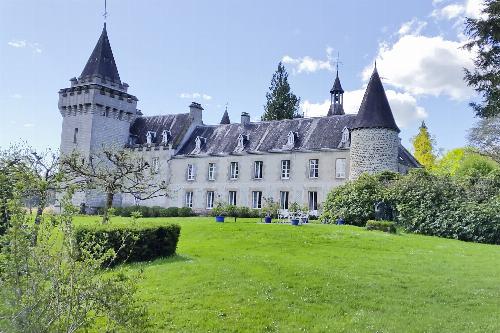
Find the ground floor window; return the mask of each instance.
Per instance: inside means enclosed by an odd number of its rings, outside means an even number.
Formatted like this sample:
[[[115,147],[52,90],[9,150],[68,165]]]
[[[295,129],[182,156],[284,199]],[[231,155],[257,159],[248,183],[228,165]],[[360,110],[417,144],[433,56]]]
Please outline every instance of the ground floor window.
[[[207,191],[207,203],[206,208],[208,209],[212,209],[214,205],[214,191]]]
[[[260,191],[253,191],[252,194],[252,208],[255,209],[261,209],[262,207],[262,192]]]
[[[191,208],[193,207],[193,192],[186,192],[185,197],[185,206]]]
[[[228,203],[231,205],[237,205],[237,192],[235,191],[229,191],[229,198]]]
[[[288,210],[289,198],[289,192],[287,191],[281,191],[280,194],[280,209],[284,210]]]
[[[310,191],[309,194],[309,199],[308,201],[309,205],[309,209],[310,211],[317,210],[318,208],[318,193],[315,191]]]

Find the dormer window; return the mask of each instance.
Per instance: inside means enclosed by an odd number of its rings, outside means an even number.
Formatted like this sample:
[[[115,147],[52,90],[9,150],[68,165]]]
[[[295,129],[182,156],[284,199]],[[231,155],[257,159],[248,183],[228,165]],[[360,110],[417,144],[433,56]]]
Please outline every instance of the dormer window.
[[[238,137],[238,141],[237,145],[235,149],[235,152],[241,152],[243,151],[245,147],[245,142],[246,144],[249,140],[249,135],[245,134],[240,134]]]
[[[338,148],[349,148],[350,144],[349,133],[349,129],[346,127],[343,128],[342,133],[340,144],[339,142]]]
[[[293,149],[295,146],[296,140],[298,137],[298,132],[296,132],[290,131],[287,136],[287,142],[285,146],[284,145],[284,149]]]
[[[156,132],[150,131],[148,131],[146,135],[146,140],[148,145],[151,145],[153,142],[156,136]]]
[[[168,142],[171,137],[171,132],[168,130],[163,130],[162,133],[162,139],[161,143],[163,144],[167,144]]]
[[[199,136],[197,136],[195,140],[195,148],[192,153],[193,154],[198,154],[201,152],[203,144],[207,143],[206,142],[206,138]]]

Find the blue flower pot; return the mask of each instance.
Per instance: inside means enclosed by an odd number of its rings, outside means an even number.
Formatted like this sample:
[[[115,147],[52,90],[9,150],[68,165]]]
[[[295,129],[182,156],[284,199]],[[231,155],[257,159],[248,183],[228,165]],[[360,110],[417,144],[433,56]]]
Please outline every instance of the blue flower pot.
[[[292,219],[291,221],[291,225],[298,226],[299,224],[299,219]]]
[[[272,219],[271,217],[267,217],[266,215],[265,219],[265,223],[271,223]]]
[[[224,222],[224,216],[216,216],[215,218],[216,222]]]

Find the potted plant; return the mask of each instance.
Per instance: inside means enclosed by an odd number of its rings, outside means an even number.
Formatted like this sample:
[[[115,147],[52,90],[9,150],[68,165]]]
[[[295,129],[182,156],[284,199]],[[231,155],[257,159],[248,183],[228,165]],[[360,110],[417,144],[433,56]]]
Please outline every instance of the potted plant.
[[[279,204],[278,203],[274,201],[272,197],[267,197],[269,198],[264,198],[264,204],[263,211],[265,214],[265,223],[271,223],[272,221],[272,217],[275,216],[279,208]]]
[[[289,207],[288,211],[290,216],[292,226],[293,225],[298,226],[300,221],[301,209],[300,205],[296,202],[292,202],[289,206]]]
[[[212,210],[212,213],[215,217],[216,222],[224,222],[224,217],[226,213],[224,204],[221,202],[217,202],[215,206]]]

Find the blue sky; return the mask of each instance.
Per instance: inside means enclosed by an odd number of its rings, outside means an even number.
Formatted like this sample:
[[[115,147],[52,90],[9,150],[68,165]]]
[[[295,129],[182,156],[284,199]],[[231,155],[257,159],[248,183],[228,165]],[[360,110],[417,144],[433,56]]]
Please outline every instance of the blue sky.
[[[340,79],[345,90],[344,105],[347,112],[356,112],[375,59],[395,116],[402,130],[402,143],[408,147],[422,120],[426,121],[440,148],[449,149],[466,144],[466,133],[475,120],[468,104],[476,95],[462,81],[462,67],[471,65],[471,54],[459,48],[465,38],[462,33],[464,16],[478,17],[481,0],[437,0],[265,1],[159,1],[108,0],[108,33],[122,81],[130,85],[129,92],[139,97],[138,107],[146,115],[187,112],[190,102],[196,100],[204,105],[204,122],[218,123],[227,102],[231,121],[239,121],[240,112],[249,112],[254,120],[260,119],[271,77],[281,59],[289,72],[292,89],[302,100],[302,110],[309,116],[325,115],[328,109],[329,90],[333,82],[336,56],[340,52]],[[0,148],[24,139],[36,147],[58,147],[62,119],[57,108],[58,90],[69,86],[69,79],[80,74],[102,30],[104,0],[0,0]]]

